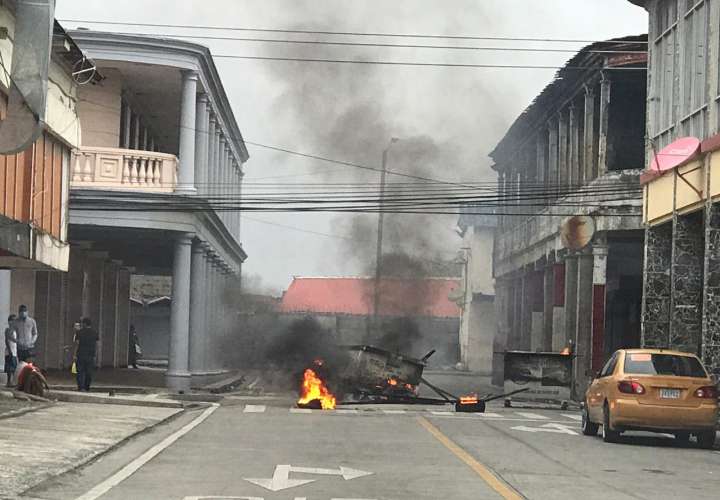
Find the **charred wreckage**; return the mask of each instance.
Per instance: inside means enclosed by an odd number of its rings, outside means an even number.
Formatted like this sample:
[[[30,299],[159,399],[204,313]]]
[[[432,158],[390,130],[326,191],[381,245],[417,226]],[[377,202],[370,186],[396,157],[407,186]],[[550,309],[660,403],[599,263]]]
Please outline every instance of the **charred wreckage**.
[[[490,394],[483,397],[473,394],[459,397],[434,385],[423,378],[423,372],[429,358],[434,354],[434,349],[420,359],[414,358],[369,345],[354,345],[343,347],[345,361],[341,366],[331,367],[321,359],[315,359],[311,366],[304,370],[300,388],[300,396],[297,403],[298,408],[317,409],[334,409],[337,405],[380,404],[436,404],[440,405],[453,404],[456,412],[484,412],[487,402],[529,390],[525,388],[505,394],[496,395]],[[437,394],[439,398],[420,397],[419,388],[422,383]],[[334,392],[328,388],[329,380],[335,388]]]

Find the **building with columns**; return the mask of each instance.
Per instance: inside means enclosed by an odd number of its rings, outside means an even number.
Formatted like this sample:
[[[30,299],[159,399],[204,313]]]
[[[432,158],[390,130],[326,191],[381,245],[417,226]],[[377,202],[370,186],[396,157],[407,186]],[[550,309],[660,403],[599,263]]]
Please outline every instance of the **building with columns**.
[[[720,206],[717,202],[720,193],[720,2],[713,0],[680,1],[676,0],[633,0],[635,4],[645,7],[649,14],[649,50],[647,134],[648,140],[646,155],[648,170],[643,176],[644,204],[643,218],[646,227],[642,332],[642,345],[666,347],[699,354],[708,368],[716,373],[720,372]]]
[[[496,356],[507,350],[558,352],[571,341],[575,344],[574,396],[581,396],[589,380],[616,348],[639,345],[642,280],[642,258],[641,199],[638,178],[644,162],[644,131],[646,75],[645,36],[636,36],[592,44],[576,54],[514,123],[491,154],[498,177],[499,208],[493,255],[497,325]],[[496,372],[502,369],[502,358],[494,362]]]
[[[59,297],[65,306],[43,316],[45,331],[72,339],[71,324],[82,315],[91,318],[101,334],[99,366],[127,366],[130,288],[130,274],[172,276],[172,299],[167,380],[170,389],[184,390],[212,379],[227,369],[218,361],[235,327],[230,317],[228,294],[239,287],[242,264],[247,257],[241,245],[239,212],[231,207],[239,201],[247,150],[209,49],[185,41],[79,30],[72,33],[80,47],[93,57],[103,80],[80,89],[78,110],[82,132],[80,144],[73,152],[70,179],[70,263],[68,275],[59,279],[49,276],[43,292],[36,290],[36,296]],[[67,355],[58,362],[58,368],[69,361]]]

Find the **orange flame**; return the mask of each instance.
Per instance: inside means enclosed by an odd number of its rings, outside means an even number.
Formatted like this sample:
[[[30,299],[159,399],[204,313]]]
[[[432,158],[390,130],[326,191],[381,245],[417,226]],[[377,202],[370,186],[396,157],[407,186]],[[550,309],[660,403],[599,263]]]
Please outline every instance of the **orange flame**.
[[[318,376],[314,370],[310,369],[305,369],[301,390],[301,396],[297,403],[302,405],[307,404],[314,400],[319,400],[322,409],[334,409],[336,406],[336,398],[328,389],[322,379]]]
[[[564,347],[560,352],[561,355],[571,355],[572,353],[570,347]]]
[[[388,384],[391,386],[396,386],[398,385],[398,381],[396,379],[392,378],[391,378],[389,379],[388,380]]]
[[[475,393],[471,395],[463,396],[460,397],[460,403],[461,405],[472,404],[477,404],[479,400],[478,401],[478,397]]]

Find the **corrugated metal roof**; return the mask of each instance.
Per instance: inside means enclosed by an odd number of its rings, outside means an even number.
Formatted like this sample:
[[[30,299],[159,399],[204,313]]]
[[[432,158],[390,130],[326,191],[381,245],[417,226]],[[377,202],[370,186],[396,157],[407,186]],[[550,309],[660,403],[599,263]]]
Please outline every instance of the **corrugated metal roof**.
[[[553,79],[512,124],[508,131],[489,156],[498,163],[504,163],[505,157],[516,153],[518,144],[536,130],[539,123],[542,123],[564,97],[569,97],[569,92],[581,81],[587,81],[593,78],[597,78],[597,73],[605,67],[606,59],[617,61],[613,66],[620,66],[638,63],[637,59],[626,60],[616,54],[602,54],[595,51],[605,50],[620,51],[625,50],[634,52],[647,49],[647,34],[617,38],[593,43],[586,46],[576,54],[558,71]],[[628,42],[622,44],[617,42]]]
[[[279,311],[287,313],[304,313],[337,314],[367,316],[372,314],[374,294],[374,279],[367,277],[344,277],[340,278],[320,277],[295,277],[282,299]],[[460,280],[452,278],[429,278],[421,279],[383,278],[378,289],[380,298],[379,316],[406,316],[458,318],[462,310],[448,298],[451,292],[460,288]]]

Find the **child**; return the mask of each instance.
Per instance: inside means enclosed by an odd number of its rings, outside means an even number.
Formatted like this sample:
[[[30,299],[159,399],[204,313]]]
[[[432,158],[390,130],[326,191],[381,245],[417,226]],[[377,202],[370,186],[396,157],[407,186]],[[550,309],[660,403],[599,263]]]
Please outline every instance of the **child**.
[[[5,346],[4,351],[4,371],[7,377],[6,387],[12,387],[13,376],[17,367],[17,334],[13,326],[16,316],[13,314],[8,317],[8,326],[5,330],[4,335],[4,342]]]

